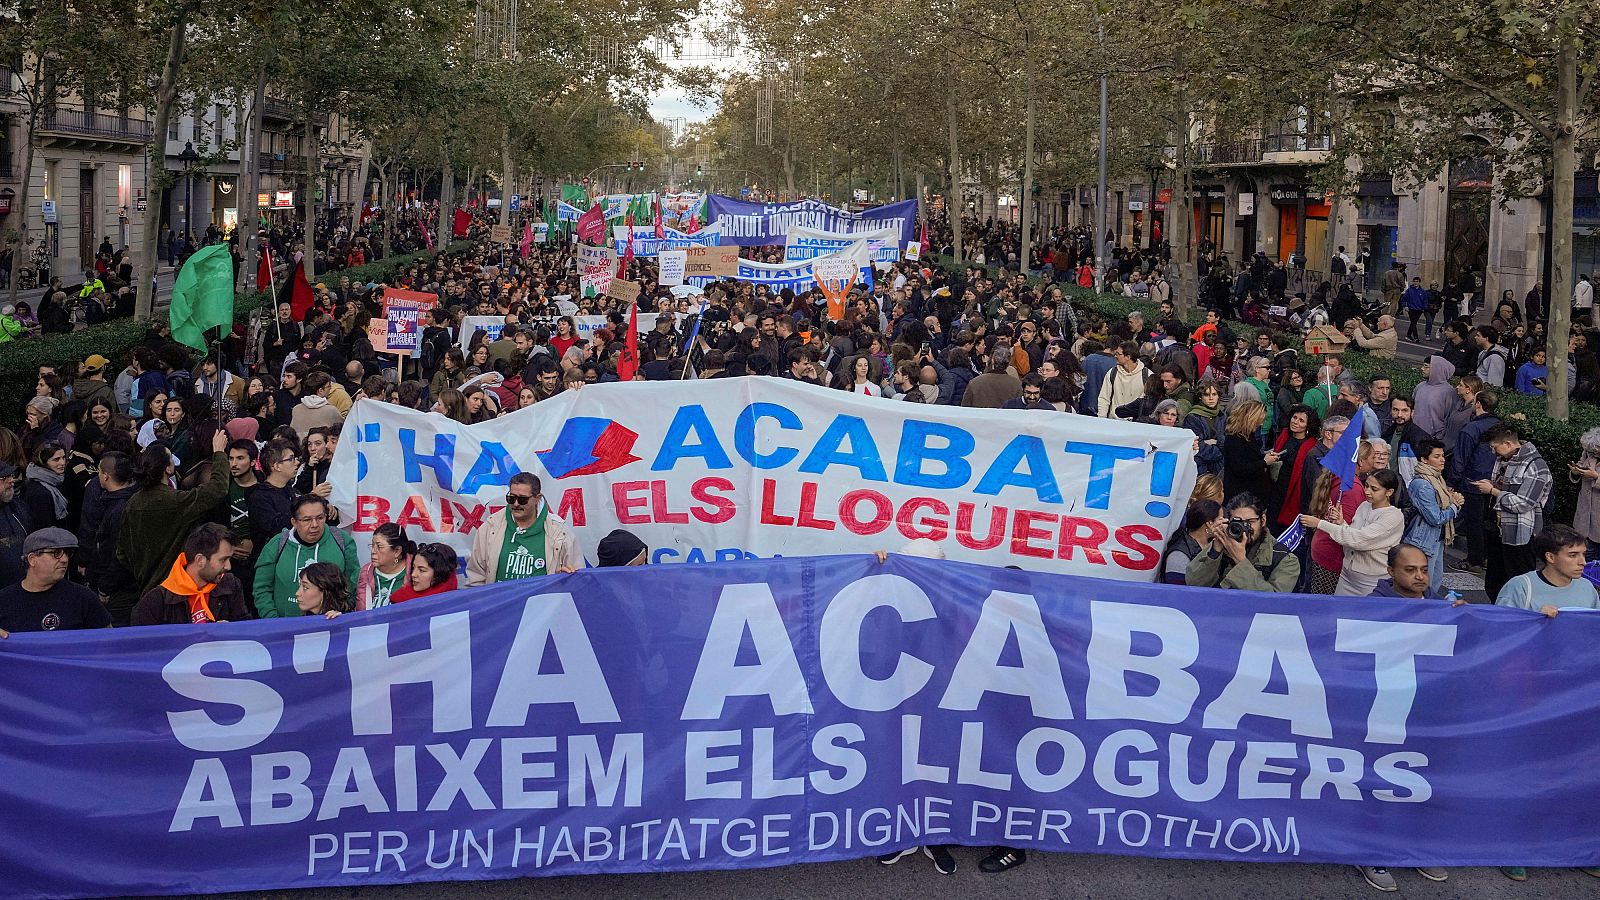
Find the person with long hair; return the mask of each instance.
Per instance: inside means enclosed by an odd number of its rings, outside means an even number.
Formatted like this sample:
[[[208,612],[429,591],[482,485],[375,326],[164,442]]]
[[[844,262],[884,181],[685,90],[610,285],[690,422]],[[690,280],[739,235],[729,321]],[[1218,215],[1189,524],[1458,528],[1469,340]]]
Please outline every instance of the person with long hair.
[[[313,562],[300,571],[295,599],[302,615],[323,617],[331,620],[355,609],[350,596],[349,585],[339,567],[329,562]]]
[[[1359,504],[1348,525],[1343,525],[1309,514],[1300,515],[1302,526],[1329,535],[1343,550],[1343,558],[1334,592],[1336,596],[1369,596],[1387,572],[1388,550],[1400,543],[1405,527],[1405,516],[1393,502],[1400,489],[1399,476],[1385,468],[1377,468],[1364,477],[1364,501]]]
[[[1227,500],[1247,493],[1259,498],[1271,495],[1272,484],[1269,474],[1269,467],[1281,458],[1277,453],[1262,454],[1258,435],[1266,416],[1265,406],[1258,400],[1244,400],[1235,403],[1229,411],[1226,423],[1223,451],[1223,472],[1224,492]]]
[[[1223,450],[1227,416],[1221,405],[1221,389],[1214,379],[1208,377],[1201,380],[1196,389],[1196,402],[1184,418],[1183,425],[1195,434],[1197,443],[1195,457],[1199,474],[1220,474],[1223,469]]]
[[[874,375],[875,359],[869,355],[862,354],[848,358],[843,368],[843,376],[838,383],[838,387],[849,392],[875,397],[883,396],[882,389]]]
[[[1318,444],[1317,438],[1319,422],[1317,414],[1308,406],[1301,405],[1290,408],[1285,427],[1275,437],[1273,449],[1287,464],[1287,470],[1282,468],[1277,472],[1272,504],[1272,522],[1279,528],[1288,527],[1300,511],[1304,479],[1315,474],[1306,472],[1306,464]]]
[[[1365,500],[1365,479],[1374,469],[1373,443],[1363,440],[1359,443],[1355,483],[1334,496],[1339,484],[1332,472],[1317,466],[1319,472],[1305,508],[1313,516],[1341,526],[1351,523],[1356,511]],[[1331,595],[1337,589],[1344,562],[1344,547],[1325,531],[1316,530],[1309,541],[1309,566],[1304,584],[1306,592]]]
[[[401,603],[420,598],[452,592],[458,588],[457,571],[459,559],[453,548],[441,543],[426,543],[418,546],[412,558],[408,582],[395,590],[390,599],[390,603]]]
[[[463,424],[472,424],[472,416],[468,410],[465,397],[461,391],[452,388],[442,391],[437,395],[431,411],[441,414],[454,421]]]
[[[63,486],[66,473],[68,452],[62,445],[46,441],[35,450],[26,470],[26,478],[21,489],[22,497],[30,512],[33,530],[59,526],[69,519],[69,506]]]

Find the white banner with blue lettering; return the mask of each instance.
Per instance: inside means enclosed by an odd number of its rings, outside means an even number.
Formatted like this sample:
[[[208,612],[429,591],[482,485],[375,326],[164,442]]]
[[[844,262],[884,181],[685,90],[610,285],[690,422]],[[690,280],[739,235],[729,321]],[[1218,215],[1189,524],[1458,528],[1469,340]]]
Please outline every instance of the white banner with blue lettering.
[[[789,262],[806,260],[836,253],[852,246],[858,241],[866,240],[874,263],[892,263],[900,259],[901,245],[897,242],[899,232],[893,228],[886,228],[856,232],[830,232],[797,226],[786,237],[784,259]]]
[[[722,244],[727,245],[754,246],[783,245],[792,229],[801,227],[830,232],[870,231],[882,228],[895,228],[898,234],[898,247],[914,239],[917,214],[917,200],[908,200],[855,212],[834,207],[814,198],[788,203],[755,203],[713,194],[707,200],[709,222],[722,226]]]
[[[734,279],[754,284],[765,284],[775,291],[788,288],[798,293],[816,288],[814,265],[819,259],[848,256],[856,259],[864,274],[859,283],[871,289],[873,264],[870,260],[870,242],[862,239],[841,250],[831,252],[826,256],[818,256],[795,262],[769,263],[740,258]],[[697,287],[704,287],[723,279],[711,276],[687,276],[684,282]]]
[[[573,528],[590,560],[600,539],[617,527],[632,530],[650,546],[653,563],[859,552],[922,537],[938,542],[948,557],[1139,581],[1152,581],[1165,542],[1179,524],[1195,477],[1191,431],[1086,417],[1033,413],[1019,429],[1019,412],[901,403],[776,378],[705,379],[686,392],[681,381],[596,384],[486,422],[467,426],[440,415],[373,401],[359,401],[349,415],[330,470],[332,501],[359,534],[394,520],[420,541],[450,543],[464,558],[484,517],[502,513],[508,479],[521,470],[539,475],[545,500]]]
[[[664,237],[656,237],[654,225],[635,225],[632,229],[634,257],[651,258],[658,256],[661,250],[669,250],[720,245],[720,231],[715,225],[692,233],[686,233],[670,227],[664,227]],[[614,250],[620,256],[624,254],[629,236],[629,228],[623,224],[612,228]]]
[[[1593,799],[1600,791],[1592,750],[1600,744],[1599,617],[1401,600],[1273,595],[1134,584],[906,557],[853,556],[590,570],[481,587],[345,616],[15,635],[0,644],[0,837],[7,898],[128,896],[768,866],[859,858],[929,843],[1256,862],[1330,862],[1395,866],[1574,866],[1600,863]]]

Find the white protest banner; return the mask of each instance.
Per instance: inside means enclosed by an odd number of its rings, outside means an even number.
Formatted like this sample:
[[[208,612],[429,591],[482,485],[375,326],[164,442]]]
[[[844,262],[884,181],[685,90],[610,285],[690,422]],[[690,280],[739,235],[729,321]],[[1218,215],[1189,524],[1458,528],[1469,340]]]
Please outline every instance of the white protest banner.
[[[602,247],[580,244],[575,247],[575,257],[580,271],[593,267],[608,266],[614,271],[617,262],[617,258],[614,251],[611,247]]]
[[[460,328],[459,347],[465,356],[475,334],[479,331],[484,331],[488,333],[486,340],[491,342],[498,339],[504,327],[504,317],[498,315],[480,316],[474,315],[464,317]]]
[[[658,260],[658,268],[659,284],[664,287],[670,287],[683,284],[685,275],[688,253],[682,250],[664,250],[659,253]]]
[[[851,246],[858,240],[868,240],[873,260],[893,262],[898,259],[899,229],[887,227],[850,232],[835,232],[800,226],[794,226],[786,236],[784,260],[788,262],[802,261],[835,253]]]
[[[855,259],[857,267],[870,267],[867,257],[868,245],[867,240],[858,240],[850,246],[828,255],[798,262],[768,263],[740,258],[734,279],[755,284],[766,284],[775,291],[786,287],[796,291],[809,290],[815,287],[814,264],[829,257]],[[695,274],[686,277],[687,283],[702,287],[717,279]]]
[[[596,330],[610,326],[606,315],[572,315],[572,319],[576,327],[576,334],[587,341],[591,338]],[[658,317],[661,314],[641,309],[637,321],[637,329],[641,336],[654,328]],[[681,313],[673,313],[676,328],[681,330],[689,314]]]
[[[351,410],[329,474],[334,502],[365,548],[364,535],[383,522],[398,522],[418,541],[444,541],[465,557],[479,525],[502,512],[507,483],[520,470],[538,474],[552,511],[571,525],[591,562],[600,538],[620,526],[648,544],[652,563],[895,550],[914,538],[930,538],[951,558],[1132,581],[1152,581],[1166,540],[1180,524],[1195,475],[1190,431],[1090,417],[899,403],[772,378],[594,385],[477,425],[364,399]]]
[[[712,247],[720,244],[720,230],[714,226],[701,229],[691,234],[672,228],[665,228],[663,237],[656,237],[653,224],[633,225],[632,232],[634,257],[639,258],[654,258],[662,251],[695,247]],[[625,224],[612,227],[613,249],[619,255],[625,253],[630,230]]]
[[[590,266],[585,267],[580,277],[581,294],[585,298],[595,297],[605,292],[614,276],[614,272],[611,266]]]

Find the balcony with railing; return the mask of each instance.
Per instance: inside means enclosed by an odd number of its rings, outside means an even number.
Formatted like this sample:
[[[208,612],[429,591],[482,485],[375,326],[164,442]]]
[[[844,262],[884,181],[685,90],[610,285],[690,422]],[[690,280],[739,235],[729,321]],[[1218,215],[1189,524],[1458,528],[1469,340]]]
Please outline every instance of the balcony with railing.
[[[1241,165],[1261,162],[1264,143],[1258,139],[1194,145],[1191,151],[1191,157],[1194,165],[1211,166]]]
[[[1315,164],[1325,161],[1333,145],[1332,136],[1329,132],[1313,133],[1287,131],[1267,135],[1263,140],[1262,162]]]
[[[56,106],[43,111],[38,125],[41,136],[48,137],[135,144],[148,142],[151,136],[151,125],[141,116],[135,117],[123,112],[109,112],[80,107]]]
[[[266,173],[285,173],[291,175],[303,175],[306,171],[307,159],[304,155],[262,152],[258,154],[259,171]]]

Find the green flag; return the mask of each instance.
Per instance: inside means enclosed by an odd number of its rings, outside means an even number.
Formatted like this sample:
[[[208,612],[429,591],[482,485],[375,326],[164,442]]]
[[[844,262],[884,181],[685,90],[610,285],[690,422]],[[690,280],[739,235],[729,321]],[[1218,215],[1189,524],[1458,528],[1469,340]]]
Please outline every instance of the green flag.
[[[553,199],[545,204],[546,242],[555,241],[559,232],[558,203]]]
[[[576,184],[563,184],[562,189],[562,200],[574,206],[587,209],[589,205],[587,189],[582,185]]]
[[[226,244],[219,243],[201,249],[190,257],[179,272],[174,284],[169,314],[172,336],[177,341],[201,351],[207,350],[205,332],[212,328],[232,324],[234,308],[234,271],[231,255]]]

